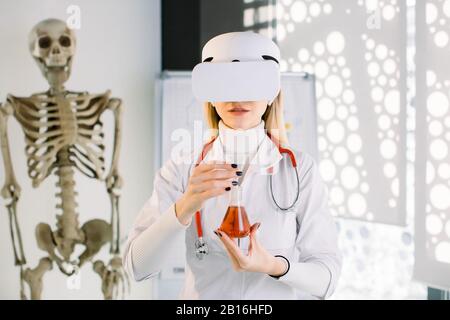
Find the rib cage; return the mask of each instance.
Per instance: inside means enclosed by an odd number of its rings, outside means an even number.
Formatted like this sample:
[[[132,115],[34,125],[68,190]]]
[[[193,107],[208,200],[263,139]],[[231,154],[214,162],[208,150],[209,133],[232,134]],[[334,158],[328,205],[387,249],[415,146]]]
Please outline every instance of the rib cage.
[[[9,95],[8,100],[14,108],[14,115],[21,125],[24,132],[26,145],[25,150],[27,158],[28,174],[33,182],[33,186],[37,187],[58,165],[57,155],[63,148],[67,148],[69,161],[84,174],[92,178],[102,178],[105,170],[104,161],[103,125],[99,118],[107,106],[110,94],[108,90],[105,94],[68,93],[63,96],[54,96],[50,97],[44,93],[25,98]]]

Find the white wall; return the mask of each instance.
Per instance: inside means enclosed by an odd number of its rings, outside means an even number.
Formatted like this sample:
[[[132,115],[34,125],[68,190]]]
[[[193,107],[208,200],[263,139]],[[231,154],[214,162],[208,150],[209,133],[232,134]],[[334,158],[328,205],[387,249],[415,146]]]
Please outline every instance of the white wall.
[[[153,176],[153,125],[153,89],[155,77],[160,70],[161,51],[160,26],[160,0],[136,0],[132,1],[114,0],[72,0],[66,1],[46,0],[42,1],[24,0],[9,1],[0,0],[0,101],[5,101],[7,93],[24,96],[47,89],[48,85],[28,52],[27,43],[28,32],[37,22],[50,17],[66,20],[69,16],[66,12],[68,5],[78,5],[81,9],[81,29],[76,31],[78,44],[71,77],[66,85],[67,89],[77,91],[102,92],[110,88],[114,96],[122,98],[124,102],[123,137],[120,168],[125,184],[120,204],[121,210],[121,229],[123,242],[138,211],[150,194]],[[26,173],[23,133],[13,118],[9,123],[9,137],[16,175],[22,188],[22,195],[18,206],[18,210],[28,265],[34,267],[45,253],[37,248],[33,230],[38,222],[46,222],[55,228],[55,177],[50,177],[37,189],[33,189]],[[81,269],[80,290],[69,290],[65,278],[55,266],[44,278],[44,299],[101,299],[100,280],[89,264]],[[19,297],[19,270],[14,265],[7,213],[2,199],[0,202],[0,299],[15,299]],[[109,219],[110,206],[104,184],[78,175],[77,180],[80,225],[93,218]],[[151,282],[137,284],[132,282],[132,289],[129,298],[151,298]],[[105,118],[105,133],[110,144],[112,131],[112,118],[109,114]],[[0,185],[4,182],[3,162],[0,160]],[[98,256],[106,259],[109,248],[105,248]],[[112,152],[109,144],[107,153]]]

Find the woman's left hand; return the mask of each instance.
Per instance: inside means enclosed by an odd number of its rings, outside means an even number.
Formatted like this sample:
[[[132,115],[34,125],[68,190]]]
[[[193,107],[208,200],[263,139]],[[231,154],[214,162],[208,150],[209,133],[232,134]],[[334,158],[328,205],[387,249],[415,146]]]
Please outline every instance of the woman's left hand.
[[[214,231],[218,236],[222,242],[230,258],[234,270],[242,272],[242,271],[257,272],[265,273],[271,275],[277,276],[283,274],[286,269],[286,263],[280,258],[275,257],[268,252],[259,242],[256,237],[256,232],[260,225],[260,223],[256,223],[250,227],[250,242],[248,250],[248,255],[245,255],[231,238],[225,233],[219,230]]]

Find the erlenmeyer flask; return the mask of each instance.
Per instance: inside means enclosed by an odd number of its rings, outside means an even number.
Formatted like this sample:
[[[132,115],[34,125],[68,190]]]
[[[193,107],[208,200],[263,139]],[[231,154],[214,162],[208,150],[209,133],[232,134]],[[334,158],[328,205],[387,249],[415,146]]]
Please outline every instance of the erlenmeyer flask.
[[[219,230],[224,232],[231,238],[242,238],[248,236],[250,232],[250,225],[246,211],[242,201],[242,193],[241,188],[238,184],[237,186],[231,187],[230,193],[230,202]]]

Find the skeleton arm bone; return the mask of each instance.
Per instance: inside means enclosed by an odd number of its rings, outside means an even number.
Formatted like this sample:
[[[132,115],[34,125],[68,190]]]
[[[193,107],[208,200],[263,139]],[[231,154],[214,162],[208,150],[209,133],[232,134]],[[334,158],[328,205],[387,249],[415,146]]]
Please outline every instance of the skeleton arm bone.
[[[113,98],[108,101],[107,108],[113,111],[115,124],[113,153],[111,165],[109,173],[106,178],[106,184],[109,195],[110,195],[112,211],[111,218],[112,235],[110,252],[116,254],[120,254],[120,238],[119,205],[119,196],[118,192],[122,185],[122,180],[118,172],[118,162],[121,144],[121,136],[122,124],[121,122],[122,106],[120,99]]]
[[[115,98],[111,98],[108,102],[107,108],[113,112],[114,116],[115,125],[114,126],[114,144],[111,164],[110,171],[107,177],[112,177],[116,174],[119,181],[114,181],[114,185],[108,185],[108,188],[113,187],[121,188],[121,180],[118,176],[118,164],[119,156],[121,145],[121,139],[122,123],[121,119],[122,115],[122,100]],[[106,183],[108,184],[108,179]]]
[[[1,190],[1,196],[5,199],[11,201],[6,206],[8,211],[10,227],[10,232],[12,241],[15,260],[15,265],[22,266],[26,264],[26,261],[23,248],[19,225],[18,224],[16,212],[16,205],[20,196],[21,189],[16,180],[13,169],[7,133],[7,118],[13,114],[13,108],[8,102],[3,106],[0,105],[0,145],[3,158],[5,175],[5,182],[3,187]]]
[[[11,159],[8,137],[7,132],[7,123],[8,117],[13,114],[13,107],[7,102],[6,104],[0,107],[0,141],[5,173],[5,180],[3,188],[1,190],[1,196],[8,200],[13,200],[17,201],[20,196],[21,189],[16,180]]]

